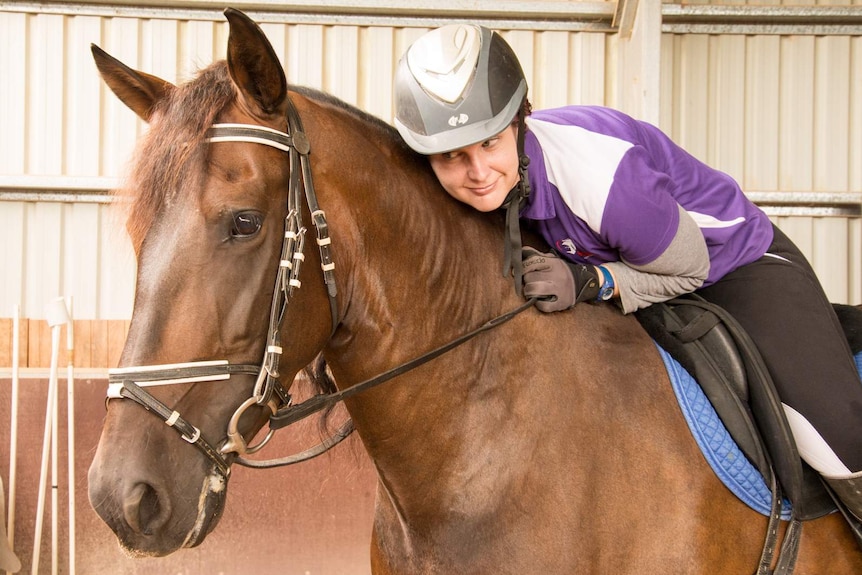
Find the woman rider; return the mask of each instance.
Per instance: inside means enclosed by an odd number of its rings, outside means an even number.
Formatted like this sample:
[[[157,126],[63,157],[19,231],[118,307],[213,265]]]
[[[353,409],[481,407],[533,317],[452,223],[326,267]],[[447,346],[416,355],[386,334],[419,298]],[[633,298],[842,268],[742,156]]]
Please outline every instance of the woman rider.
[[[543,312],[564,311],[577,303],[614,300],[625,314],[692,291],[725,309],[743,326],[756,344],[772,375],[802,459],[821,474],[858,519],[862,516],[862,384],[841,326],[813,270],[797,247],[745,196],[735,180],[692,157],[653,126],[607,108],[581,105],[532,112],[527,96],[527,84],[516,55],[501,36],[483,27],[457,24],[436,29],[417,39],[399,62],[396,74],[396,127],[408,146],[427,157],[443,188],[456,199],[484,213],[514,205],[524,225],[538,232],[555,251],[543,254],[526,247],[523,254],[524,295],[543,298],[535,305]]]

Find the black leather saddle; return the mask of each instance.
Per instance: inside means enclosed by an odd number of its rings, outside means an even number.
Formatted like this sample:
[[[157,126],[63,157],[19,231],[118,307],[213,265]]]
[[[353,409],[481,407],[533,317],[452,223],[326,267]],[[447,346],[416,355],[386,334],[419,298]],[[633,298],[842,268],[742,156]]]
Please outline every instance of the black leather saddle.
[[[697,380],[730,434],[744,453],[763,476],[768,486],[777,481],[784,495],[792,504],[794,518],[803,521],[817,518],[836,510],[837,505],[817,473],[800,458],[772,380],[755,346],[741,327],[726,311],[695,294],[691,294],[640,310],[635,315],[652,338],[669,353]],[[843,326],[854,354],[862,349],[862,308],[836,304],[834,308]]]

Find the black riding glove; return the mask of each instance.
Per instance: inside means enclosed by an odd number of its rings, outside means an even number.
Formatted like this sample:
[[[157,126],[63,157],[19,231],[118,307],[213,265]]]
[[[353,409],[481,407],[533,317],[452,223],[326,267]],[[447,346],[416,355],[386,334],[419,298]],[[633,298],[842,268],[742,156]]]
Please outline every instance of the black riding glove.
[[[544,254],[532,248],[522,247],[524,294],[527,298],[538,297],[536,307],[543,312],[550,312],[566,310],[583,301],[594,301],[598,296],[601,282],[594,267],[571,263],[551,253]]]

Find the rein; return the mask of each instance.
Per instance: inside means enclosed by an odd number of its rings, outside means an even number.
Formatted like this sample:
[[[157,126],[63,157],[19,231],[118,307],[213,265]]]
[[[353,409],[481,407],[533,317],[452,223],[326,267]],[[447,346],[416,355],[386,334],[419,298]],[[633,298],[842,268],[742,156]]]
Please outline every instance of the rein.
[[[319,411],[355,395],[375,387],[397,376],[401,375],[434,359],[478,335],[503,324],[534,305],[538,299],[534,297],[512,310],[495,318],[447,343],[405,363],[384,372],[379,375],[340,391],[328,394],[319,394],[296,405],[286,405],[278,409],[276,413],[270,417],[270,429],[279,429],[299,421]]]
[[[108,398],[130,399],[161,418],[179,433],[181,438],[198,448],[226,479],[230,474],[229,454],[235,453],[235,463],[252,468],[271,468],[302,462],[322,454],[350,435],[355,428],[349,418],[334,434],[316,446],[285,458],[253,461],[242,456],[256,452],[266,445],[276,431],[424,364],[480,334],[506,322],[536,304],[534,298],[443,345],[377,376],[338,392],[316,395],[294,406],[288,390],[280,383],[279,360],[283,350],[280,341],[280,333],[288,303],[301,284],[299,274],[302,263],[306,229],[302,224],[302,191],[316,230],[322,270],[329,299],[332,326],[330,335],[334,334],[338,324],[337,292],[334,274],[335,265],[330,252],[331,241],[324,212],[319,207],[313,185],[309,162],[310,146],[297,111],[289,97],[287,115],[289,134],[257,124],[214,124],[207,132],[206,143],[245,142],[266,145],[288,153],[290,164],[287,210],[280,261],[272,299],[265,351],[261,365],[240,364],[230,365],[227,359],[163,365],[127,367],[109,370]],[[146,391],[145,387],[227,380],[234,374],[256,375],[256,380],[252,394],[234,413],[228,424],[227,436],[217,450],[202,437],[200,430]],[[250,446],[239,431],[239,420],[245,411],[255,405],[270,409],[269,431],[258,444]]]

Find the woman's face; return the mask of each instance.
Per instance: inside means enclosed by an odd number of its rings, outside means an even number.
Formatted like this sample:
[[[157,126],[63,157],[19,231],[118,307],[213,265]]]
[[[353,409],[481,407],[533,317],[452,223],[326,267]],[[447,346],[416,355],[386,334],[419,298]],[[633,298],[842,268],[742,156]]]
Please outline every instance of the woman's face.
[[[487,140],[453,151],[429,156],[430,165],[444,188],[452,197],[482,212],[489,212],[501,207],[508,193],[518,181],[518,158],[516,138],[517,125],[512,125],[500,133]]]

